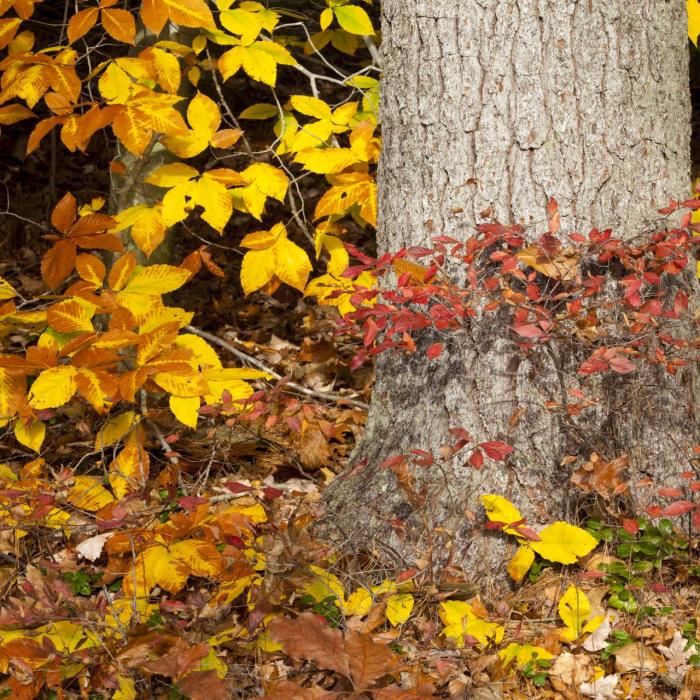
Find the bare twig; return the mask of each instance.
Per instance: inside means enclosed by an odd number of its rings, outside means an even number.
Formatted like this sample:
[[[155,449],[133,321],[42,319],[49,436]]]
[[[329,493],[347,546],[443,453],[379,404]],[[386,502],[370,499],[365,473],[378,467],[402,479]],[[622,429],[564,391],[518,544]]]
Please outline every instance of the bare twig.
[[[267,365],[256,358],[245,353],[219,337],[190,325],[184,329],[227,350],[241,361],[251,365],[267,373],[279,381],[284,377]],[[370,407],[364,402],[337,394],[328,392],[322,392],[310,389],[294,382],[288,382],[284,385],[292,390],[318,399],[336,402],[344,402],[350,405],[367,410]]]

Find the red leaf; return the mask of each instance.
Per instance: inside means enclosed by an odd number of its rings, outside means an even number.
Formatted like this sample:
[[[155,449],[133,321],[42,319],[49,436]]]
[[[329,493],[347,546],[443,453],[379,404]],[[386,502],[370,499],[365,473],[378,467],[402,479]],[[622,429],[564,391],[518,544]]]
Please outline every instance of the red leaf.
[[[401,583],[411,579],[418,573],[418,568],[412,567],[398,574],[396,578],[396,583]]]
[[[235,494],[253,491],[253,488],[244,484],[237,482],[233,482],[229,481],[224,483],[224,486],[230,491]]]
[[[622,374],[632,372],[636,370],[636,366],[625,356],[616,355],[608,360],[611,371]]]
[[[265,487],[263,490],[264,497],[269,500],[274,500],[283,497],[283,491],[273,487]]]
[[[478,470],[480,470],[483,466],[484,461],[483,454],[480,449],[475,449],[472,453],[468,460],[471,466]]]
[[[178,505],[184,509],[188,511],[195,510],[198,505],[202,505],[208,503],[208,499],[203,498],[194,496],[186,496],[178,499]]]
[[[637,520],[633,519],[623,519],[623,526],[624,530],[631,534],[637,534],[640,530]]]
[[[413,455],[417,455],[412,459],[413,463],[419,466],[424,467],[428,467],[435,463],[435,458],[431,453],[424,450],[415,449],[411,451]]]
[[[679,488],[673,487],[661,487],[658,491],[659,495],[663,497],[671,498],[675,498],[683,495],[683,491]]]
[[[646,508],[646,513],[652,517],[658,517],[662,515],[663,510],[660,506],[656,505],[651,505]]]
[[[606,572],[600,571],[589,571],[583,572],[580,576],[580,578],[585,580],[602,578],[608,575]]]
[[[490,442],[479,443],[479,447],[483,448],[489,458],[499,461],[503,461],[514,449],[506,443],[501,441],[490,441]]]
[[[440,356],[445,346],[441,343],[434,343],[427,348],[426,352],[427,358],[434,359]]]
[[[531,324],[523,324],[521,325],[514,325],[513,330],[519,335],[526,338],[538,338],[546,334],[542,329],[535,326]]]
[[[395,466],[406,460],[407,455],[403,454],[399,454],[387,458],[380,463],[380,468],[390,468]]]
[[[530,541],[537,542],[542,541],[540,536],[532,530],[524,526],[516,525],[511,524],[510,527],[516,532],[524,538]]]
[[[695,508],[695,504],[689,501],[677,501],[664,508],[662,512],[663,516],[672,517],[682,515],[689,512]]]

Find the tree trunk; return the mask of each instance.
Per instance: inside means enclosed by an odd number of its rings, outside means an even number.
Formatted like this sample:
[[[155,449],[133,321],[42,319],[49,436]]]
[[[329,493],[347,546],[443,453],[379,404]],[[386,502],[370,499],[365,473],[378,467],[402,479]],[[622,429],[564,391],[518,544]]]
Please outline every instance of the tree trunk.
[[[461,238],[486,219],[523,224],[529,236],[546,230],[545,206],[549,196],[558,200],[564,231],[612,227],[616,236],[628,239],[658,224],[656,210],[673,198],[685,198],[690,190],[688,56],[684,0],[436,0],[382,0],[383,57],[382,124],[384,142],[379,177],[379,251],[430,244],[432,236],[445,234]],[[649,474],[662,485],[687,466],[681,447],[698,442],[698,424],[693,408],[700,394],[697,373],[689,368],[672,378],[652,368],[586,383],[575,373],[583,358],[556,343],[525,356],[518,348],[511,330],[480,322],[451,338],[446,353],[432,363],[421,353],[380,358],[366,431],[348,470],[328,488],[326,528],[340,543],[374,551],[403,565],[426,558],[435,568],[453,560],[476,579],[502,577],[507,541],[500,533],[485,532],[478,496],[494,492],[512,500],[534,529],[559,518],[574,522],[580,514],[570,481],[572,466],[559,466],[566,455],[587,459],[593,451],[609,459],[628,453],[630,481]],[[434,451],[447,442],[449,427],[465,427],[477,442],[501,439],[516,448],[506,462],[490,462],[477,472],[463,459],[446,467],[415,471],[420,500],[407,498],[391,472],[378,466],[385,457],[418,448]],[[545,402],[567,403],[570,389],[580,389],[601,399],[595,407],[574,418],[544,408]],[[689,277],[684,280],[694,296],[698,283]]]

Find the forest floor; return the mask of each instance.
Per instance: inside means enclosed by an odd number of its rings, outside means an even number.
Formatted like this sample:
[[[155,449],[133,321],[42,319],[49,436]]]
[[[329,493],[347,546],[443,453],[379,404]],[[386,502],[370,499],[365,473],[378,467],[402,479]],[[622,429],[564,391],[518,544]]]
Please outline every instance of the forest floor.
[[[300,699],[541,698],[690,698],[700,694],[700,644],[697,640],[700,565],[677,520],[628,520],[606,526],[588,523],[601,544],[576,566],[538,565],[506,597],[468,587],[457,569],[436,578],[419,564],[405,571],[385,571],[371,555],[349,556],[314,536],[314,522],[323,514],[322,491],[342,470],[361,431],[367,412],[346,400],[370,401],[372,368],[348,369],[358,340],[336,334],[335,313],[291,296],[242,301],[221,278],[204,272],[177,303],[198,311],[193,323],[311,390],[338,394],[337,402],[315,400],[279,386],[270,393],[260,392],[250,412],[243,415],[204,415],[196,431],[181,428],[166,409],[151,408],[148,420],[158,425],[164,439],[149,442],[150,476],[146,488],[117,503],[98,483],[112,456],[108,438],[94,445],[87,413],[63,411],[54,418],[59,427],[38,460],[6,440],[0,446],[0,507],[5,526],[0,535],[0,674],[0,698],[158,698],[204,700],[258,697]],[[26,270],[33,254],[27,247],[14,263],[3,263],[0,273],[31,286]]]

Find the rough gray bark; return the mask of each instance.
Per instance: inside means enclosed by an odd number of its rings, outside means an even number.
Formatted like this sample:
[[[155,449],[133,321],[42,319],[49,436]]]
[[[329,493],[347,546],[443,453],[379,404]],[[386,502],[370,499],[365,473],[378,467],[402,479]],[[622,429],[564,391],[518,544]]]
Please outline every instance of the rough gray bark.
[[[613,227],[617,235],[627,239],[655,226],[657,207],[688,194],[690,115],[685,3],[681,0],[409,0],[382,0],[383,57],[382,124],[384,144],[380,167],[379,244],[381,252],[430,243],[431,237],[442,233],[459,237],[486,219],[523,224],[530,234],[546,231],[545,204],[552,195],[559,202],[563,230]],[[341,544],[373,550],[408,565],[414,558],[431,559],[435,566],[451,559],[477,578],[503,576],[504,537],[484,532],[477,496],[495,492],[511,499],[535,528],[558,518],[577,519],[570,480],[571,468],[559,466],[565,454],[588,458],[593,451],[610,458],[629,453],[631,478],[649,474],[663,484],[687,464],[679,447],[697,442],[698,425],[693,408],[699,393],[696,373],[687,369],[674,378],[643,368],[631,379],[609,375],[584,389],[600,398],[598,405],[575,419],[544,408],[545,401],[567,402],[567,391],[583,386],[575,371],[582,358],[559,345],[526,357],[517,350],[512,334],[491,324],[478,324],[451,339],[447,354],[430,363],[421,354],[380,359],[367,428],[348,473],[338,477],[328,490],[326,528]],[[465,427],[477,441],[503,439],[516,448],[507,463],[490,462],[478,473],[462,458],[445,469],[417,470],[416,483],[424,498],[411,504],[390,472],[377,466],[387,456],[417,448],[435,451],[448,441],[448,427]],[[696,281],[685,280],[694,292]],[[512,418],[524,409],[515,426]]]

